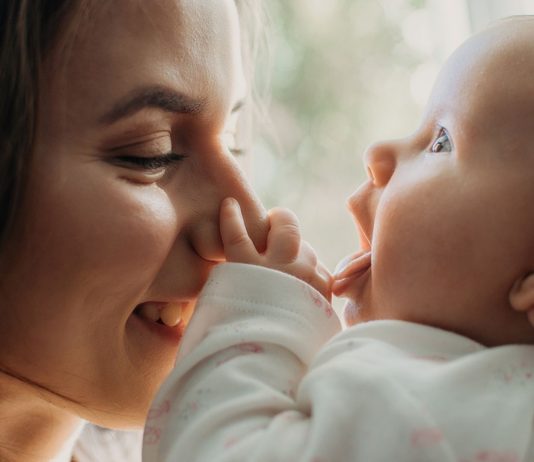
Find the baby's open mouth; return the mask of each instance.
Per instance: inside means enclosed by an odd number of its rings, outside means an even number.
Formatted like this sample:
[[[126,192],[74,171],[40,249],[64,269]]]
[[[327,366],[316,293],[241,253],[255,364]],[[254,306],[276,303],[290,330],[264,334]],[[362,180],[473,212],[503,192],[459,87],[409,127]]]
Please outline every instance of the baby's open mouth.
[[[334,282],[331,288],[335,296],[343,296],[346,292],[352,281],[354,281],[370,269],[372,254],[370,249],[365,249],[347,257],[342,261],[334,275]]]
[[[170,327],[174,327],[178,325],[182,319],[183,313],[187,305],[187,302],[146,302],[137,306],[134,311],[134,314],[144,319]]]
[[[362,250],[350,256],[343,260],[343,264],[341,268],[337,271],[336,270],[335,279],[338,280],[345,279],[345,278],[353,276],[366,270],[370,267],[371,263],[371,255],[372,255],[370,250]]]

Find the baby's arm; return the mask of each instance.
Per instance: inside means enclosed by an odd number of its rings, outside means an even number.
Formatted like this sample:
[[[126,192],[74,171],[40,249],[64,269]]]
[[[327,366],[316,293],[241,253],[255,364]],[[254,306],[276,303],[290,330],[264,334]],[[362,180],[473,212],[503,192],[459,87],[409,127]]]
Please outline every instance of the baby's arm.
[[[143,462],[174,462],[180,460],[195,462],[253,462],[310,461],[319,449],[329,450],[320,440],[329,441],[329,433],[338,432],[332,422],[321,417],[322,411],[312,417],[311,409],[319,400],[325,404],[335,396],[340,400],[348,399],[318,377],[317,385],[323,392],[302,388],[302,383],[318,350],[340,329],[340,324],[328,302],[313,288],[297,278],[256,265],[237,263],[225,263],[214,268],[200,296],[194,314],[183,338],[176,366],[162,386],[149,412],[144,435]],[[310,441],[312,428],[321,433]],[[346,460],[339,457],[330,457],[329,462]]]
[[[362,373],[368,362],[355,359],[347,347],[353,348],[352,340],[334,335],[340,331],[340,323],[326,299],[310,285],[283,272],[298,276],[329,295],[329,277],[324,276],[308,246],[301,244],[296,222],[292,214],[279,209],[271,212],[271,228],[266,253],[259,255],[247,236],[238,208],[226,203],[221,211],[223,240],[230,262],[215,267],[201,294],[193,317],[183,338],[176,366],[161,388],[148,415],[144,438],[143,462],[174,462],[180,460],[195,462],[332,462],[382,460],[394,460],[398,462],[449,461],[440,457],[430,458],[427,453],[415,455],[409,450],[382,444],[399,438],[399,426],[389,424],[395,416],[402,421],[412,421],[416,413],[409,407],[397,405],[404,400],[391,382],[369,380],[374,374]]]
[[[273,209],[269,212],[270,220],[270,229],[267,242],[267,248],[264,254],[258,253],[253,243],[248,235],[238,203],[235,199],[227,198],[221,206],[220,219],[220,226],[225,255],[228,262],[244,263],[262,266],[287,273],[296,277],[309,284],[321,293],[327,300],[331,301],[331,288],[332,278],[330,272],[319,262],[313,249],[307,242],[301,239],[298,221],[295,215],[287,209],[277,208]]]

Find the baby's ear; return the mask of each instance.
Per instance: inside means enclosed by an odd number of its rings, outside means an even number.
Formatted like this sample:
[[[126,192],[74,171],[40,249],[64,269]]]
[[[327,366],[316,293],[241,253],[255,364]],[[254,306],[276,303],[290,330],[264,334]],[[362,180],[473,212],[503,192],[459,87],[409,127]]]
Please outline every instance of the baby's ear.
[[[509,294],[509,300],[512,307],[517,311],[524,312],[534,310],[534,273],[530,273],[523,277],[522,277],[515,282]]]

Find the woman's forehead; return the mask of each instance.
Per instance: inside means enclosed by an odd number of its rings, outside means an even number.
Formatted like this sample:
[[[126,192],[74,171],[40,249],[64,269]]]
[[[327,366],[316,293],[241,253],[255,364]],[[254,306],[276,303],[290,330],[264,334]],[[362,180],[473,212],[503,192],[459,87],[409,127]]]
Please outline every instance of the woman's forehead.
[[[233,1],[219,0],[164,0],[149,3],[136,0],[118,0],[103,8],[92,7],[87,17],[91,24],[79,27],[59,66],[56,58],[45,66],[43,92],[52,101],[66,101],[66,109],[74,111],[69,120],[80,115],[79,111],[90,111],[93,119],[106,112],[111,102],[117,100],[141,87],[167,87],[196,100],[209,100],[208,103],[232,105],[231,101],[218,101],[222,98],[235,99],[236,87],[242,72],[240,65],[239,33],[237,13]]]
[[[227,36],[238,33],[237,9],[233,0],[159,0],[155,2],[147,2],[140,0],[119,0],[103,3],[85,0],[82,10],[73,15],[73,24],[66,27],[68,34],[66,38],[75,54],[86,51],[96,56],[95,50],[113,47],[117,42],[126,46],[146,41],[150,43],[158,41],[157,45],[165,49],[172,49],[176,56],[194,53],[194,49],[201,49],[205,52],[210,50],[217,43],[224,42]],[[133,58],[138,49],[128,49]]]

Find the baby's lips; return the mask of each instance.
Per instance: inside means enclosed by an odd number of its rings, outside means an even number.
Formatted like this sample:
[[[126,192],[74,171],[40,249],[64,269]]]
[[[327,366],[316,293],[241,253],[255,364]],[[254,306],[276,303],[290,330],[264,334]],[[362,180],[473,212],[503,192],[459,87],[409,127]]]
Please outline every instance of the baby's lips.
[[[349,285],[351,278],[346,278],[342,279],[335,279],[333,283],[331,288],[332,292],[336,297],[340,297],[344,295]]]
[[[333,273],[334,278],[338,273],[340,273],[347,267],[350,262],[354,257],[354,255],[351,255],[344,257],[336,266]]]
[[[368,269],[371,264],[371,252],[367,251],[361,251],[343,260],[342,261],[343,265],[341,268],[341,264],[337,266],[334,276],[335,280],[341,280],[354,275]],[[347,263],[344,261],[348,259]]]
[[[342,259],[336,266],[334,270],[333,276],[336,278],[338,274],[341,274],[344,270],[350,263],[352,261],[365,253],[365,252],[366,251],[362,250],[347,256]]]
[[[371,252],[363,250],[343,259],[337,267],[334,276],[334,281],[332,285],[332,293],[336,296],[340,297],[346,293],[352,282],[369,269],[371,265]]]

